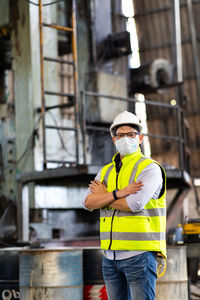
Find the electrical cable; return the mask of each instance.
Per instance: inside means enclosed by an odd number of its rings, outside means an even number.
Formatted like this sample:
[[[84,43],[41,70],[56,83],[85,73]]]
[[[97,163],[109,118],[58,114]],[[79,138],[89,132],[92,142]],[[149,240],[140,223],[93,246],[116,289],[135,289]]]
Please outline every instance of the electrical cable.
[[[12,162],[16,165],[19,164],[19,163],[25,156],[29,151],[33,149],[34,146],[35,136],[37,136],[38,132],[38,128],[37,127],[40,122],[41,118],[41,115],[40,115],[37,121],[34,126],[31,134],[27,142],[26,148],[25,149],[21,156],[20,156],[18,160]],[[8,166],[2,169],[4,170],[2,171],[6,172],[11,170],[12,168],[12,166]]]
[[[37,6],[39,6],[39,5],[29,0],[26,0],[27,3]]]
[[[36,130],[34,130],[29,138],[28,143],[27,141],[27,146],[26,148],[19,159],[15,162],[16,165],[19,164],[20,161],[25,157],[26,153],[32,149],[33,149],[34,145],[35,136],[36,134]]]
[[[16,165],[20,164],[19,163],[25,156],[33,147],[32,146],[34,141],[35,135],[35,131],[33,132],[32,133],[27,142],[27,145],[24,151],[18,160],[12,162]],[[4,168],[4,172],[10,171],[12,168],[12,166],[8,166]]]
[[[39,124],[41,119],[41,114],[40,116],[35,124],[32,132],[27,142],[27,145],[24,151],[17,161],[15,163],[16,165],[19,164],[19,163],[25,156],[28,150],[29,150],[29,151],[33,149],[34,145],[35,137],[36,136],[38,132],[38,128],[36,128],[38,124]],[[31,147],[30,149],[28,148]]]
[[[41,5],[43,6],[48,6],[53,5],[60,2],[63,2],[65,0],[58,0],[44,4]],[[34,2],[30,0],[26,0],[26,2],[28,2],[30,4],[37,6],[39,6],[39,4]]]
[[[38,128],[37,127],[41,120],[41,115],[40,115],[37,121],[34,126],[31,134],[27,142],[26,148],[25,149],[21,156],[15,161],[13,163],[16,165],[18,165],[26,155],[30,153],[30,151],[34,148],[35,136],[37,136],[38,132]],[[69,152],[69,151],[66,147],[63,139],[61,135],[59,130],[57,130],[57,131],[61,144],[63,148],[69,156],[74,157],[75,157],[75,155]],[[49,113],[53,120],[56,127],[58,127],[57,121],[56,120],[52,113],[48,111],[47,113]],[[8,166],[4,168],[4,172],[9,172],[12,168],[12,166]]]

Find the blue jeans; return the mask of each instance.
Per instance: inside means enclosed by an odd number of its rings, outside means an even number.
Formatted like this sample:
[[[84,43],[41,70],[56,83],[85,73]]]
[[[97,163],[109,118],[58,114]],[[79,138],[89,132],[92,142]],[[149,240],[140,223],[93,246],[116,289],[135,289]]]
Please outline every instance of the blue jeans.
[[[157,274],[157,267],[156,256],[154,252],[146,252],[127,259],[119,260],[110,260],[103,256],[102,266],[102,270],[108,296],[109,300],[155,300],[155,293]]]

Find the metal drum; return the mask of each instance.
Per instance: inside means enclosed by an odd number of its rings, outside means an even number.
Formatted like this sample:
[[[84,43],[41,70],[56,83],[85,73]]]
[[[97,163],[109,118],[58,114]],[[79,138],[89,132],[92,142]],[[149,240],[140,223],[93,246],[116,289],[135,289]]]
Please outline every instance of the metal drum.
[[[36,300],[34,299],[43,300],[82,300],[83,290],[82,256],[82,251],[74,249],[44,249],[40,250],[32,250],[22,251],[20,254],[19,278],[20,292],[20,299],[23,300]]]
[[[19,248],[3,248],[5,249],[0,249],[0,300],[7,300],[20,299],[19,292]]]
[[[161,277],[157,280],[156,291],[156,300],[188,300],[188,286],[187,269],[187,265],[186,246],[172,246],[167,249],[167,266],[166,271],[163,277]]]

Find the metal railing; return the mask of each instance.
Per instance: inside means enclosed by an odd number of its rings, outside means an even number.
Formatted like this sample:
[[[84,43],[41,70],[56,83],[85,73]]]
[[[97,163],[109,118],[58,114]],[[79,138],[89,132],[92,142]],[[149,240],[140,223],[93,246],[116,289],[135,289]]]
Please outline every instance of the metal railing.
[[[173,105],[166,103],[158,102],[147,100],[141,102],[140,100],[133,98],[128,98],[103,94],[87,91],[82,91],[81,94],[82,118],[82,126],[83,148],[83,163],[87,166],[86,155],[86,140],[85,138],[88,130],[102,131],[109,132],[109,128],[102,127],[94,125],[95,124],[89,125],[87,124],[87,120],[85,108],[86,108],[86,104],[88,97],[100,98],[99,99],[100,102],[102,98],[104,98],[116,101],[121,101],[126,102],[132,104],[139,103],[143,103],[146,105],[159,107],[166,108],[176,111],[177,131],[177,135],[173,136],[159,134],[149,133],[143,133],[143,135],[152,138],[156,138],[170,141],[175,141],[178,143],[179,163],[179,168],[182,172],[185,170],[189,172],[189,165],[187,160],[189,160],[189,155],[186,150],[188,145],[186,139],[184,132],[185,131],[184,124],[184,107],[178,104]]]

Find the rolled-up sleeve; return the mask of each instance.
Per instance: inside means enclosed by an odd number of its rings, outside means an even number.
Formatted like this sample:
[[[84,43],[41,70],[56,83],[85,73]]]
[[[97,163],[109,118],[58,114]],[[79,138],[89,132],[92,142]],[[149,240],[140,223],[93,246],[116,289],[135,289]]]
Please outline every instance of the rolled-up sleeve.
[[[85,204],[87,198],[90,193],[91,195],[91,192],[89,188],[88,188],[85,193],[85,194],[82,199],[82,207],[87,210],[91,211],[93,210],[88,209]],[[101,180],[101,171],[100,169],[96,176],[94,180],[102,181]]]
[[[152,163],[146,167],[139,175],[137,179],[137,182],[142,181],[143,185],[142,189],[138,191],[138,192],[134,194],[130,194],[130,195],[126,197],[126,201],[131,211],[136,212],[141,211],[149,201],[151,199],[158,199],[160,192],[161,191],[163,182],[161,169],[159,165],[156,163]]]

